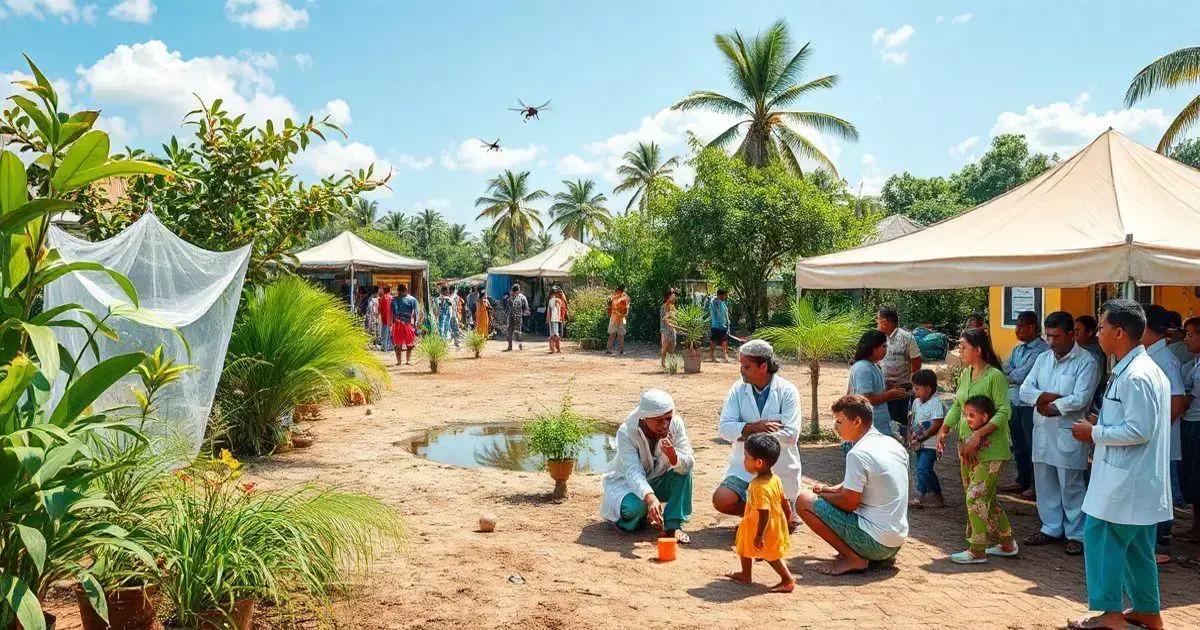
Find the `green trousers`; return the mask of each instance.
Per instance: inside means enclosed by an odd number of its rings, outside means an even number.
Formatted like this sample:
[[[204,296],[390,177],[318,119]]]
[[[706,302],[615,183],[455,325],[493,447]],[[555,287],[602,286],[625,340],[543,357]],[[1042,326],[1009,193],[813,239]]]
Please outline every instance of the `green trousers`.
[[[998,481],[1006,462],[999,460],[980,462],[972,466],[960,462],[968,521],[966,538],[972,552],[981,553],[991,544],[995,544],[1012,536],[1012,530],[1008,517],[999,505],[996,497]]]
[[[1128,525],[1111,523],[1088,515],[1084,525],[1084,554],[1086,583],[1090,609],[1103,612],[1119,612],[1125,610],[1124,597],[1128,595],[1133,611],[1141,613],[1160,613],[1159,573],[1155,560],[1156,525]]]
[[[664,530],[672,530],[679,529],[692,513],[692,476],[690,471],[684,475],[670,471],[661,476],[648,481],[655,495],[664,505],[663,514]],[[638,497],[635,493],[628,493],[623,499],[620,507],[621,517],[616,523],[619,528],[630,532],[645,526],[647,522],[647,509],[642,497]]]

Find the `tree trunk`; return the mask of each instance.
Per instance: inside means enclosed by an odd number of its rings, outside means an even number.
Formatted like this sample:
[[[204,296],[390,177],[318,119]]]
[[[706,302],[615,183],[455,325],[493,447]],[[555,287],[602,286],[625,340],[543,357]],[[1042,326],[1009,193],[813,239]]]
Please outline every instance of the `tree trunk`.
[[[812,360],[809,365],[810,371],[811,401],[810,407],[811,411],[810,428],[810,432],[814,437],[820,434],[818,406],[818,388],[820,369],[820,363],[816,360]]]

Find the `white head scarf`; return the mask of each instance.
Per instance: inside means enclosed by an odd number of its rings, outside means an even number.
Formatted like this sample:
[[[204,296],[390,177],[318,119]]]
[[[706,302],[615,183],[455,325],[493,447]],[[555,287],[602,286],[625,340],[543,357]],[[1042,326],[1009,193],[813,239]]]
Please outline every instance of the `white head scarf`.
[[[635,409],[634,414],[638,419],[644,419],[663,415],[674,410],[675,405],[671,396],[665,391],[658,389],[648,389],[641,396],[638,407]]]

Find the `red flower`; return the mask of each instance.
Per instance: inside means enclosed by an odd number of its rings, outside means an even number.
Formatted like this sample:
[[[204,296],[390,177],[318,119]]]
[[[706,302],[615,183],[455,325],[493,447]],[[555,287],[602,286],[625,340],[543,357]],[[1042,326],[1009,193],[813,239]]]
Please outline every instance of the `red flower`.
[[[244,484],[240,487],[242,491],[246,494],[250,494],[255,491],[256,487],[256,483],[252,482],[249,482]]]

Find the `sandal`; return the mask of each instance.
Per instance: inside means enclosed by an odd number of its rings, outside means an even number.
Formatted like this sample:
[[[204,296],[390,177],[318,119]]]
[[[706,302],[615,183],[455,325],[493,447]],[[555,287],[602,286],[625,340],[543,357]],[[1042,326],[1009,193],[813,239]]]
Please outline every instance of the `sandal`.
[[[692,543],[689,535],[681,529],[677,529],[676,532],[676,537],[679,544],[687,545]]]
[[[987,556],[979,557],[975,556],[968,551],[962,551],[950,555],[948,559],[957,564],[982,564],[987,562],[988,560]]]
[[[1062,539],[1060,538],[1052,537],[1040,531],[1038,531],[1022,539],[1023,543],[1030,546],[1040,546],[1058,542]]]
[[[1014,546],[1012,551],[1005,551],[1000,544],[987,548],[985,552],[988,555],[1000,557],[1011,558],[1017,557],[1019,553],[1019,547],[1014,540]]]
[[[1076,556],[1081,555],[1084,550],[1084,546],[1082,542],[1075,540],[1068,540],[1064,550],[1067,555]]]
[[[1068,630],[1125,630],[1122,628],[1117,628],[1110,626],[1102,625],[1097,621],[1098,617],[1090,617],[1084,619],[1068,621],[1067,626]]]

